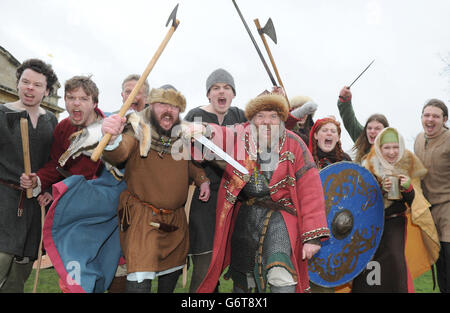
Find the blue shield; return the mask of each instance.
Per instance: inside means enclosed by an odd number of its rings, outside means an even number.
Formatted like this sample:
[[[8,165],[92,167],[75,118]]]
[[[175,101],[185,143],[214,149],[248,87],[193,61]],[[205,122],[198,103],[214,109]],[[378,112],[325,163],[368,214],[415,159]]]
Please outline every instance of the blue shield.
[[[369,171],[360,165],[349,162],[339,162],[326,167],[320,171],[320,175],[324,193],[327,222],[330,232],[330,238],[322,243],[322,247],[319,251],[308,263],[310,281],[320,286],[327,287],[334,287],[342,285],[350,281],[362,272],[377,250],[383,232],[384,220],[384,206],[382,194],[377,181]]]

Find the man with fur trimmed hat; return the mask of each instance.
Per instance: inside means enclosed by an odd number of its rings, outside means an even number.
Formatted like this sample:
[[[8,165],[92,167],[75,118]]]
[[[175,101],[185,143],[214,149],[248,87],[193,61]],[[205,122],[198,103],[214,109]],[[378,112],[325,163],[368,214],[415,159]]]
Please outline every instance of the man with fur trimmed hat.
[[[211,183],[210,187],[211,193],[209,201],[204,202],[196,198],[200,190],[196,189],[191,205],[189,220],[189,233],[190,243],[189,252],[193,264],[193,268],[189,292],[195,292],[205,275],[208,269],[212,254],[212,249],[215,227],[216,210],[218,190],[223,173],[222,169],[208,162],[204,162],[202,165]],[[219,68],[212,72],[208,77],[206,81],[206,95],[210,103],[205,106],[200,106],[189,111],[184,119],[190,122],[198,121],[201,122],[212,123],[223,126],[232,125],[247,121],[244,114],[243,110],[236,107],[232,107],[231,104],[236,94],[236,90],[234,80],[231,74],[226,70]]]
[[[183,208],[187,198],[189,179],[193,179],[200,190],[199,198],[203,201],[207,201],[209,197],[209,181],[202,168],[196,166],[190,161],[183,158],[174,158],[171,152],[180,135],[175,129],[180,123],[179,114],[184,111],[186,104],[184,96],[171,85],[165,85],[157,89],[152,89],[149,98],[150,106],[142,111],[128,115],[128,121],[131,125],[122,135],[126,120],[116,114],[104,119],[101,132],[112,134],[111,145],[106,148],[103,156],[113,164],[118,164],[126,161],[125,176],[127,188],[120,196],[118,211],[121,245],[127,264],[126,292],[150,292],[152,280],[158,276],[158,292],[173,292],[182,269],[185,263],[189,244],[187,219]]]
[[[234,292],[249,292],[255,289],[259,292],[264,292],[268,283],[272,292],[309,292],[309,284],[307,262],[320,248],[320,240],[329,236],[326,220],[323,192],[318,171],[306,145],[298,136],[284,127],[289,114],[286,98],[277,94],[265,93],[251,100],[244,110],[249,122],[242,124],[238,124],[231,128],[208,124],[213,130],[213,141],[217,144],[233,146],[233,154],[239,163],[249,170],[249,174],[243,175],[228,164],[220,184],[212,260],[207,274],[197,292],[212,292],[223,270],[229,265],[228,275],[234,280]]]

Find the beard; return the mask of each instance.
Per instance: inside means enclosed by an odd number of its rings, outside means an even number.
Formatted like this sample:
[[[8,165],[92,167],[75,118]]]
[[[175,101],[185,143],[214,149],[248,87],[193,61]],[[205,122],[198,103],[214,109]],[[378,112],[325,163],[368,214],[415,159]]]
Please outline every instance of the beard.
[[[179,116],[177,116],[175,120],[173,116],[168,113],[163,113],[159,119],[156,117],[156,113],[154,111],[152,107],[150,110],[151,114],[150,115],[150,122],[152,126],[160,136],[165,136],[170,138],[171,137],[173,128],[181,123]],[[160,125],[160,120],[166,117],[166,116],[170,117],[174,121],[173,124],[169,130],[167,130],[163,129]]]
[[[252,130],[252,134],[254,141],[257,145],[259,149],[266,149],[270,150],[273,149],[277,150],[282,136],[283,136],[285,129],[285,125],[283,121],[278,125],[263,125],[257,126],[251,123]],[[271,132],[267,132],[268,129]]]

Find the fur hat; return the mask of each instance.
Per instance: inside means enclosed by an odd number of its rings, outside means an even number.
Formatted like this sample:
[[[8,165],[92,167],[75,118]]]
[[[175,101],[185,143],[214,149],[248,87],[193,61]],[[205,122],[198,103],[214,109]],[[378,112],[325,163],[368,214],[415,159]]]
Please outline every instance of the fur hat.
[[[313,99],[308,96],[303,96],[299,95],[301,96],[296,96],[290,99],[290,110],[292,111],[296,109],[298,109],[296,112],[297,118],[300,118],[306,115],[311,115],[311,117],[313,117],[315,112],[316,112],[318,106],[313,100]]]
[[[149,104],[156,103],[163,103],[170,104],[179,108],[181,113],[185,111],[186,105],[186,99],[176,88],[171,85],[164,85],[159,88],[153,88],[150,93],[149,98]]]
[[[288,104],[286,98],[280,95],[271,93],[265,93],[267,94],[262,94],[253,99],[249,101],[245,108],[244,112],[247,119],[250,120],[260,111],[277,111],[282,121],[286,121],[288,117],[289,113]]]
[[[236,91],[233,76],[227,71],[223,69],[219,68],[212,72],[207,79],[206,84],[206,88],[207,94],[208,94],[212,86],[217,83],[223,83],[227,84],[231,86],[235,95],[236,95]]]

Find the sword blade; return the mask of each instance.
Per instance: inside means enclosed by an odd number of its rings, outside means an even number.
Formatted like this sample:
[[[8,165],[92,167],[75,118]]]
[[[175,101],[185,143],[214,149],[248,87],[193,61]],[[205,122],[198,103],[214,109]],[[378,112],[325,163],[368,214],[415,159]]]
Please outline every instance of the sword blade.
[[[204,136],[198,136],[193,138],[200,143],[213,152],[222,159],[231,165],[236,169],[245,175],[250,173],[249,172],[245,167],[240,164],[219,147],[216,145],[211,141]]]
[[[359,75],[349,86],[348,88],[350,89],[351,86],[365,73],[365,70],[366,72],[368,68],[374,63],[375,59],[359,74]]]

